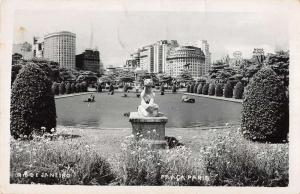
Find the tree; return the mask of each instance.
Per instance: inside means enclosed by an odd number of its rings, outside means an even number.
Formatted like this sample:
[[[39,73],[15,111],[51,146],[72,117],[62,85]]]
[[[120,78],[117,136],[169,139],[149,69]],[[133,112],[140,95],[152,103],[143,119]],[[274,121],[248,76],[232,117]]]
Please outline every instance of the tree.
[[[11,103],[11,125],[10,123],[11,134],[14,138],[18,138],[26,135],[29,139],[33,131],[41,133],[46,132],[51,132],[51,129],[56,127],[56,111],[54,97],[52,93],[51,88],[52,84],[50,80],[39,66],[35,64],[31,63],[23,67],[16,79],[14,83],[12,88]],[[41,130],[45,127],[45,131]]]
[[[287,91],[288,91],[289,81],[289,52],[281,51],[280,51],[275,54],[271,54],[266,60],[266,66],[271,67],[271,68],[279,77],[281,81],[284,85],[285,86]]]
[[[177,78],[178,81],[181,82],[187,82],[194,81],[194,80],[189,70],[188,69],[185,69],[181,70],[181,71],[178,77]]]
[[[252,140],[259,141],[280,142],[287,139],[289,127],[289,122],[288,99],[285,91],[285,87],[281,80],[271,68],[264,68],[257,72],[249,84],[246,89],[245,97],[243,102],[242,121],[242,130],[245,137]]]

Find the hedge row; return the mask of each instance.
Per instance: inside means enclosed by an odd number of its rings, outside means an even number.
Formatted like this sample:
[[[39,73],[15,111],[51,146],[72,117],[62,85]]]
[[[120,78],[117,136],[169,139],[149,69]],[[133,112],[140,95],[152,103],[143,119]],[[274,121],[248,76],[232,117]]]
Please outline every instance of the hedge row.
[[[230,98],[241,99],[243,98],[244,88],[243,84],[240,82],[237,83],[235,87],[233,87],[231,82],[229,82],[224,86],[224,88],[222,84],[218,84],[216,85],[212,83],[211,84],[207,83],[196,84],[188,85],[187,88],[187,92],[190,93],[194,93],[207,95],[216,96],[222,97],[223,96],[226,98]]]
[[[52,92],[54,95],[58,95],[67,94],[83,92],[87,92],[87,84],[85,82],[79,83],[67,83],[63,82],[59,83],[54,82],[52,85]]]

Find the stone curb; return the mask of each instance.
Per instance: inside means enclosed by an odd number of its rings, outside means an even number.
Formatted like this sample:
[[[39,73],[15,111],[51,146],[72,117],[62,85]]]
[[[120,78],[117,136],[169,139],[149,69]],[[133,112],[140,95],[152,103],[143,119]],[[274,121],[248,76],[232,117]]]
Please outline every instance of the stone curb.
[[[84,95],[92,93],[95,93],[91,91],[89,92],[79,93],[67,94],[63,95],[55,96],[55,99],[65,98],[70,97]]]
[[[188,95],[200,97],[209,98],[219,100],[234,102],[238,103],[242,103],[244,101],[241,99],[228,98],[222,97],[212,96],[200,94],[190,93],[186,93],[186,92],[182,94]]]

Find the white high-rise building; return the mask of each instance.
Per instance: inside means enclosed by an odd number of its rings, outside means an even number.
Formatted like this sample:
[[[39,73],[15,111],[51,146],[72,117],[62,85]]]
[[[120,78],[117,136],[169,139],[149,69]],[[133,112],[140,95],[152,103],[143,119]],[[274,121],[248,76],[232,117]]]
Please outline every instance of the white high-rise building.
[[[178,46],[180,47],[175,47],[171,49],[169,54],[167,58],[167,69],[166,74],[175,77],[179,76],[182,71],[184,68],[188,68],[189,71],[194,79],[197,79],[203,76],[203,68],[205,68],[205,56],[203,52],[200,48],[193,46]]]
[[[34,37],[33,40],[33,57],[36,58],[44,58],[44,38]]]
[[[62,32],[57,32],[49,34],[47,34],[44,38],[44,58],[48,60],[58,62],[60,65],[60,67],[68,68],[72,68],[75,69],[76,46],[76,35],[73,33],[66,31],[60,31]]]
[[[140,64],[140,68],[143,70],[147,71],[149,73],[153,73],[154,71],[154,59],[153,55],[154,53],[154,49],[152,45],[150,45],[143,47],[140,51],[140,61],[139,59]]]
[[[209,45],[207,40],[202,40],[202,49],[205,55],[205,68],[203,68],[203,70],[202,74],[204,75],[208,74],[209,71],[211,66],[211,54],[209,50]]]
[[[178,45],[177,41],[175,40],[167,41],[169,40],[162,40],[157,42],[153,45],[154,49],[154,73],[165,73],[166,71],[166,63],[167,57],[171,48],[177,47]]]

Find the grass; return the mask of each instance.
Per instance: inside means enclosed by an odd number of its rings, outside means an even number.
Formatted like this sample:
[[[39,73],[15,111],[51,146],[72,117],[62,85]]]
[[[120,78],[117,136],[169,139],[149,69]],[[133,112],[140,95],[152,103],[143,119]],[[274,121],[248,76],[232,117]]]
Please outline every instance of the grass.
[[[40,138],[36,138],[32,141],[11,140],[11,183],[18,183],[69,184],[94,184],[101,185],[105,184],[118,185],[194,185],[217,186],[221,185],[236,186],[288,186],[288,144],[264,144],[252,142],[244,139],[236,127],[228,127],[209,129],[166,129],[166,135],[175,137],[184,145],[173,149],[153,150],[146,140],[137,141],[132,137],[130,129],[103,130],[95,129],[77,129],[59,128],[56,134]],[[24,171],[34,173],[48,173],[69,174],[71,177],[37,178],[19,177],[13,176],[20,172],[24,174]]]

